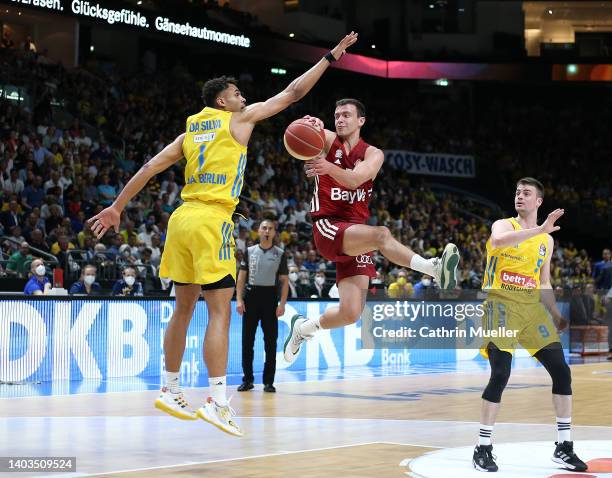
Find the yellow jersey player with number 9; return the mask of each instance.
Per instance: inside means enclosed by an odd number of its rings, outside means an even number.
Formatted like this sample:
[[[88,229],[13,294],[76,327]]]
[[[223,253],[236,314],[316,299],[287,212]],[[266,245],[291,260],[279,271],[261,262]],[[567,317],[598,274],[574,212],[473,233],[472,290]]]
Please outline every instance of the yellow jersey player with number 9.
[[[482,351],[489,360],[491,371],[490,379],[482,395],[482,402],[478,443],[473,454],[473,466],[480,472],[498,472],[491,440],[495,421],[500,407],[501,397],[509,379],[514,349],[520,344],[543,365],[552,378],[552,391],[558,431],[558,438],[552,457],[553,461],[572,471],[586,471],[587,465],[574,454],[570,433],[572,401],[571,373],[565,358],[557,329],[563,329],[567,324],[557,307],[550,282],[550,262],[554,243],[550,234],[560,229],[554,224],[564,213],[563,209],[553,210],[541,226],[537,224],[538,209],[543,202],[544,190],[542,184],[536,179],[528,177],[519,180],[516,187],[515,200],[516,218],[500,219],[493,224],[490,238],[487,242],[487,261],[482,289],[489,293],[484,308],[483,329],[497,333],[486,344]],[[551,314],[554,324],[546,313],[546,309]]]
[[[233,418],[235,414],[226,397],[226,376],[231,299],[234,291],[236,268],[232,235],[233,224],[232,216],[241,192],[247,159],[247,145],[255,124],[282,111],[308,93],[333,61],[338,60],[357,39],[357,34],[351,32],[309,70],[289,84],[283,91],[263,102],[247,105],[234,79],[224,76],[207,81],[203,88],[204,109],[188,118],[185,131],[138,171],[121,192],[113,204],[88,221],[94,234],[99,238],[112,226],[119,233],[120,215],[127,204],[151,178],[186,157],[185,182],[181,195],[184,202],[172,215],[169,222],[159,276],[172,279],[176,286],[176,305],[164,336],[164,352],[166,383],[154,404],[157,408],[175,417],[186,420],[195,420],[199,417],[231,435],[242,436],[242,431]],[[179,385],[179,371],[184,353],[187,329],[202,290],[207,304],[208,323],[204,341],[204,361],[208,371],[210,395],[196,413],[187,402]]]

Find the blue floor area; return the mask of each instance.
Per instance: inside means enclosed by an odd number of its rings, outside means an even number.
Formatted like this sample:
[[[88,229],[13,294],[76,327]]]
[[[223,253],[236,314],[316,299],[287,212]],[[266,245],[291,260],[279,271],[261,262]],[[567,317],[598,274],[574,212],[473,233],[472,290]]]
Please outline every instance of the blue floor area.
[[[362,378],[431,375],[429,374],[483,372],[488,370],[488,362],[466,360],[457,362],[428,364],[415,364],[411,363],[377,367],[352,367],[297,371],[278,370],[275,383],[347,380],[357,380]],[[159,389],[163,382],[163,376],[115,378],[99,380],[92,379],[74,380],[61,380],[45,382],[22,382],[10,384],[0,383],[0,399],[25,397],[100,393],[135,392]],[[199,388],[208,386],[208,376],[204,374],[181,377],[181,382],[184,387]],[[513,363],[513,369],[533,368],[539,366],[533,358],[516,358]],[[570,364],[595,363],[605,361],[605,356],[593,356],[589,357],[570,357]],[[242,375],[227,375],[227,384],[231,387],[239,385],[242,380]],[[261,378],[256,376],[256,383],[260,383]]]

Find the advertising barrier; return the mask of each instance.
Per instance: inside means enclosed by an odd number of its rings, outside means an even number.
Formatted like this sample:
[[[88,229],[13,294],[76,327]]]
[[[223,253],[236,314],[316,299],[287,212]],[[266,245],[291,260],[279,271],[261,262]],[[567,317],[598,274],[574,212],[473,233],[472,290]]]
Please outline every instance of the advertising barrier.
[[[1,298],[0,303],[0,382],[99,379],[118,377],[157,377],[164,371],[163,336],[175,305],[174,300],[164,299],[120,300],[114,299],[27,299]],[[326,308],[338,303],[331,301],[292,301],[287,304],[284,316],[279,319],[279,338],[277,348],[277,370],[286,369],[296,371],[358,366],[373,367],[415,364],[451,363],[462,360],[484,361],[477,349],[387,349],[362,347],[361,321],[340,329],[322,330],[308,342],[297,360],[289,368],[282,358],[282,346],[288,330],[291,317],[297,313],[312,317],[322,314]],[[188,331],[185,353],[181,370],[182,375],[206,374],[201,352],[205,329],[208,319],[205,301],[199,301]],[[235,311],[235,302],[232,302],[228,375],[241,373],[241,333],[242,317]],[[264,358],[263,341],[258,335],[255,345],[254,372],[261,372]],[[567,304],[559,304],[563,314],[567,315]],[[567,334],[563,334],[563,342],[568,344]],[[367,309],[370,313],[374,304],[368,304]]]

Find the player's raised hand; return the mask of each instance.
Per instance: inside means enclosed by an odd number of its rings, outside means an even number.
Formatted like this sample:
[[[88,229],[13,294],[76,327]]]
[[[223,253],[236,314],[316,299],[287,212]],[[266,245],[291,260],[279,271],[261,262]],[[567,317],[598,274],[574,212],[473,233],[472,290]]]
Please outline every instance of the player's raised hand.
[[[358,38],[358,34],[351,30],[351,33],[345,36],[338,44],[338,45],[331,50],[331,54],[333,55],[336,60],[340,59],[343,54],[345,53],[346,49],[352,45],[356,42]]]
[[[554,223],[564,214],[564,209],[556,209],[550,213],[545,221],[542,225],[542,231],[545,233],[551,233],[559,230],[561,228]]]
[[[316,117],[310,116],[311,115],[306,115],[302,118],[309,121],[313,123],[314,125],[322,130],[324,129],[324,124],[322,120]]]
[[[120,214],[122,213],[113,206],[109,206],[98,214],[87,221],[87,222],[95,237],[99,240],[112,226],[116,232],[119,233],[120,225]]]

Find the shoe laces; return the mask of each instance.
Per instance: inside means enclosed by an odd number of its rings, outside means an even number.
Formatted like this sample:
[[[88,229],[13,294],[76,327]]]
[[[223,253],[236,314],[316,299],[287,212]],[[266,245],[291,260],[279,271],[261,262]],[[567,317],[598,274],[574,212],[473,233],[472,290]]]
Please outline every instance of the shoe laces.
[[[497,456],[492,453],[492,448],[488,448],[484,446],[480,446],[480,450],[484,453],[487,460],[488,461],[495,461],[497,458]]]
[[[233,416],[237,415],[236,414],[235,410],[231,407],[230,402],[232,398],[232,396],[230,396],[227,400],[227,405],[223,406],[218,405],[215,401],[215,404],[219,411],[219,413],[222,417],[223,418],[229,422]]]

